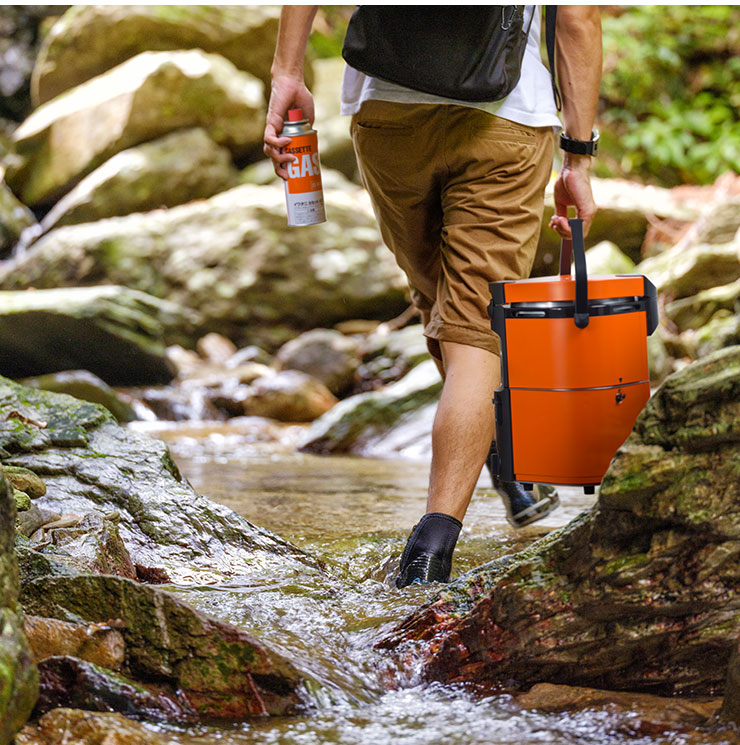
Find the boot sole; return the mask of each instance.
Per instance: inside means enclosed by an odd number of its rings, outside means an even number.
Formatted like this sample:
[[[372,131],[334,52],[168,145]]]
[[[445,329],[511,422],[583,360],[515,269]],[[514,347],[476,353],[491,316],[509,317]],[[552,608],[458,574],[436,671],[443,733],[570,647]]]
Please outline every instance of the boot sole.
[[[513,528],[520,528],[533,523],[547,516],[561,504],[557,493],[553,493],[521,512],[514,515],[507,515],[506,520]]]

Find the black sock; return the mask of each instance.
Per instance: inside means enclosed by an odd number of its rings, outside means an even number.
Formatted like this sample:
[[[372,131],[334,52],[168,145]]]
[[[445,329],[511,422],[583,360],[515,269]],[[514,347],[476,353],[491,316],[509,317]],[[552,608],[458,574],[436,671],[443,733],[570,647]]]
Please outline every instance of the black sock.
[[[451,567],[452,556],[462,525],[460,521],[449,515],[442,513],[426,513],[414,528],[401,558],[401,572],[419,556],[426,553],[439,557],[447,568]]]

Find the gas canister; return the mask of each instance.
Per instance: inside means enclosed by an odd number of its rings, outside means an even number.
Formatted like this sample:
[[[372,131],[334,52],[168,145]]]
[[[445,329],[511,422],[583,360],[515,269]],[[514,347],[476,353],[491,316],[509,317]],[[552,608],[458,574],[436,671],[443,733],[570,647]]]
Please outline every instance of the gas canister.
[[[280,136],[291,138],[291,143],[282,150],[293,155],[297,160],[287,165],[288,178],[285,184],[288,226],[301,226],[317,224],[326,221],[319,157],[317,134],[299,108],[288,110],[288,121],[285,121]]]
[[[492,299],[489,308],[492,329],[500,336],[502,383],[494,395],[498,456],[493,455],[492,469],[502,480],[584,486],[589,493],[600,483],[615,453],[633,429],[634,422],[650,396],[647,348],[647,338],[658,325],[657,294],[654,285],[643,275],[588,276],[581,220],[571,219],[572,241],[563,241],[560,260],[560,276],[490,283]],[[575,276],[571,275],[571,253],[575,260]]]

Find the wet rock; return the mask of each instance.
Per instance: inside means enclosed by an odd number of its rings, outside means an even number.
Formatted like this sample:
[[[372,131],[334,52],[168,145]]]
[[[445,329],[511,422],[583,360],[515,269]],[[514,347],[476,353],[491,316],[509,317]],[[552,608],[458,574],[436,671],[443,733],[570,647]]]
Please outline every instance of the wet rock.
[[[87,370],[69,370],[61,372],[24,379],[20,381],[24,386],[71,395],[76,398],[105,406],[115,417],[120,422],[128,422],[137,420],[138,416],[131,405],[125,401],[109,386],[100,378]]]
[[[15,503],[12,496],[12,489],[6,480],[0,467],[0,743],[10,742],[15,734],[24,724],[32,710],[38,694],[38,676],[28,644],[23,632],[23,617],[18,602],[18,573],[13,550],[15,534]]]
[[[71,616],[94,622],[106,622],[109,618],[119,619],[125,643],[125,661],[121,673],[134,679],[164,686],[201,717],[242,719],[247,716],[294,713],[304,707],[303,691],[304,677],[286,660],[268,650],[256,639],[246,632],[199,613],[173,595],[153,587],[110,576],[40,578],[23,586],[22,602],[27,612],[64,620]]]
[[[26,615],[24,621],[24,631],[34,656],[34,660],[36,664],[50,657],[63,656],[72,656],[114,671],[120,670],[124,660],[124,641],[120,631],[106,624],[98,623],[74,623],[31,615]]]
[[[54,206],[41,221],[41,229],[46,232],[54,228],[183,204],[192,200],[207,198],[236,185],[237,172],[231,162],[231,156],[226,148],[218,146],[201,127],[178,131],[117,153],[87,176]]]
[[[360,345],[357,340],[330,329],[315,329],[301,335],[286,344],[277,352],[275,360],[282,369],[301,371],[321,381],[335,396],[341,396],[354,384],[354,377],[360,363]]]
[[[618,246],[610,241],[602,241],[588,250],[586,254],[588,273],[592,275],[630,274],[635,272],[635,263],[620,250]]]
[[[201,320],[189,339],[170,340],[190,347],[204,333],[215,331],[234,341],[238,346],[255,343],[269,349],[307,329],[330,326],[347,318],[392,318],[408,306],[404,294],[406,283],[390,252],[383,246],[370,205],[352,193],[326,192],[326,199],[331,221],[299,231],[286,227],[284,188],[280,185],[258,187],[245,185],[210,198],[179,207],[56,229],[36,242],[23,257],[0,267],[0,288],[9,289],[60,287],[103,282],[123,285],[170,301],[182,308],[195,309]]]
[[[26,388],[0,377],[0,456],[5,464],[30,468],[44,480],[48,489],[45,496],[35,500],[40,507],[83,516],[93,512],[101,517],[120,514],[118,532],[135,565],[163,571],[175,583],[205,582],[261,571],[285,572],[318,570],[314,562],[301,552],[265,530],[257,528],[227,508],[209,501],[195,492],[180,473],[164,443],[118,425],[104,407],[64,395]]]
[[[169,721],[182,724],[196,719],[193,711],[178,701],[175,694],[151,691],[144,686],[101,666],[69,656],[59,656],[45,659],[39,664],[40,686],[39,696],[34,712],[35,717],[60,707],[83,709],[87,711],[109,712],[114,711],[135,719],[154,721]]]
[[[36,539],[42,541],[49,540],[52,544],[77,560],[77,565],[85,567],[88,571],[98,574],[109,574],[138,580],[138,574],[130,555],[120,535],[118,525],[121,516],[115,513],[102,517],[98,514],[90,513],[82,518],[78,517],[69,521],[60,521],[42,526],[44,534]]]
[[[187,332],[196,316],[191,312],[141,292],[118,286],[104,285],[96,287],[80,287],[28,292],[0,292],[0,353],[3,359],[3,374],[18,378],[83,367],[111,384],[162,383],[170,381],[175,373],[166,356],[166,341]]]
[[[648,694],[618,692],[587,688],[543,683],[534,686],[526,693],[516,697],[516,703],[523,708],[546,712],[574,712],[586,710],[603,710],[631,714],[629,725],[633,733],[656,736],[666,731],[680,731],[691,730],[709,723],[717,713],[721,705],[721,699],[682,699],[661,697]]]
[[[115,713],[95,713],[81,710],[60,708],[50,711],[42,717],[37,725],[25,727],[15,740],[15,745],[67,745],[73,741],[76,745],[166,745],[172,741],[169,736],[156,734],[144,726]]]
[[[10,252],[11,248],[16,244],[24,230],[37,223],[32,212],[16,198],[12,192],[0,178],[0,257]]]
[[[314,423],[306,435],[301,447],[304,452],[322,453],[347,452],[364,455],[387,436],[392,427],[397,426],[427,404],[437,402],[442,386],[442,382],[434,362],[429,360],[420,364],[399,381],[380,390],[352,396],[340,402],[329,412]]]
[[[87,573],[86,568],[77,563],[76,559],[50,545],[46,546],[41,546],[25,537],[18,535],[16,539],[15,553],[18,566],[21,585],[40,577],[51,576],[74,576]]]
[[[32,471],[26,468],[7,465],[2,467],[7,481],[16,489],[23,491],[31,498],[37,498],[45,495],[46,491],[46,487],[43,481]]]
[[[261,79],[269,92],[270,70],[278,29],[279,8],[269,6],[113,6],[72,6],[52,29],[44,41],[33,72],[33,93],[35,105],[39,105],[142,52],[149,50],[178,50],[195,48],[217,53],[226,58],[240,70],[251,73]]]
[[[32,504],[30,508],[18,514],[16,521],[16,529],[19,534],[29,538],[32,535],[44,525],[60,518],[62,514],[52,510],[39,508],[36,504]]]
[[[668,378],[640,415],[632,433],[609,466],[594,509],[522,551],[474,569],[443,590],[430,604],[408,618],[385,642],[403,656],[405,641],[421,655],[422,676],[447,682],[466,681],[521,690],[541,681],[670,695],[715,695],[722,692],[731,650],[740,632],[740,603],[733,588],[740,579],[740,470],[737,456],[740,439],[740,347],[732,347],[700,360]]]
[[[308,375],[295,370],[285,370],[272,377],[259,378],[251,385],[246,387],[234,398],[241,406],[243,415],[265,417],[286,422],[309,422],[317,419],[328,411],[337,403],[337,399],[324,384]]]
[[[264,117],[263,85],[258,79],[237,69],[224,57],[195,50],[164,52],[144,52],[39,107],[14,131],[15,154],[7,163],[6,181],[20,199],[30,206],[52,204],[80,180],[118,152],[180,129],[200,126],[217,143],[240,155],[261,143]]]
[[[167,386],[139,388],[135,387],[126,388],[124,393],[144,406],[157,420],[176,421],[218,420],[225,418],[225,414],[213,403],[207,390],[197,385],[171,385]]]

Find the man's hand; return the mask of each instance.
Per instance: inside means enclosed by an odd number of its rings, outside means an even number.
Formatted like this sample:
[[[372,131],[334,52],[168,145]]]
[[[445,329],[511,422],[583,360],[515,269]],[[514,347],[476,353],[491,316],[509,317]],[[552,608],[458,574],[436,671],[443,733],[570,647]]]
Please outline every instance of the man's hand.
[[[272,79],[272,87],[264,135],[264,153],[272,160],[276,174],[283,179],[288,179],[287,164],[296,160],[295,156],[280,151],[290,143],[290,138],[279,136],[289,109],[296,108],[302,108],[305,116],[312,124],[314,119],[314,104],[312,95],[300,78],[283,75]]]
[[[576,215],[583,220],[584,236],[588,234],[589,229],[597,208],[593,198],[590,180],[590,164],[588,160],[592,156],[574,156],[570,154],[566,154],[563,167],[554,187],[555,212],[548,226],[557,232],[561,237],[570,239],[571,231],[568,221],[568,206],[573,205],[576,209]]]
[[[272,161],[277,176],[287,180],[287,163],[297,160],[294,156],[280,151],[290,143],[290,138],[278,137],[290,108],[302,108],[304,115],[312,124],[314,120],[314,104],[312,95],[304,84],[303,71],[304,56],[307,42],[318,6],[300,5],[287,5],[282,8],[276,48],[271,71],[272,81],[270,98],[264,134],[264,152]]]

